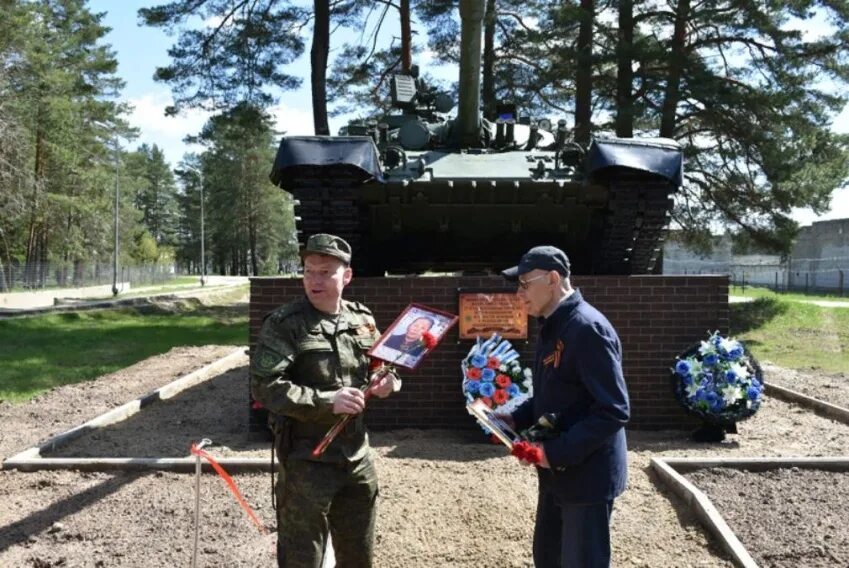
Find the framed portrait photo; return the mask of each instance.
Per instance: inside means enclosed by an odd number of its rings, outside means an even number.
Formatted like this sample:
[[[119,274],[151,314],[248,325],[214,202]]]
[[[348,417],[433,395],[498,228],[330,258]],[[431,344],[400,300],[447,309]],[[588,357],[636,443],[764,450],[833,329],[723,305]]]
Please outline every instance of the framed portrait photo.
[[[396,319],[384,332],[368,353],[370,356],[407,369],[415,369],[423,359],[426,354],[432,350],[427,348],[423,339],[424,333],[428,333],[435,339],[436,345],[440,342],[448,331],[458,320],[458,316],[420,304],[409,304]]]

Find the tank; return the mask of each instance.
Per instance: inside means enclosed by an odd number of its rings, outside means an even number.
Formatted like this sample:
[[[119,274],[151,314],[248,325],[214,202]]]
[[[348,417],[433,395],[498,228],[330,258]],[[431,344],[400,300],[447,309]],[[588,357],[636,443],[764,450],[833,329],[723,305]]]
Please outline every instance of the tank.
[[[349,125],[340,136],[295,136],[282,138],[270,176],[273,183],[291,194],[296,201],[296,218],[301,244],[311,233],[328,232],[344,237],[353,247],[353,267],[357,275],[436,272],[494,272],[512,264],[530,247],[545,243],[567,250],[576,274],[646,274],[659,269],[659,253],[672,206],[672,196],[682,182],[683,155],[678,143],[667,139],[594,138],[587,148],[569,139],[566,121],[531,120],[508,101],[498,103],[495,116],[483,117],[480,110],[481,34],[486,0],[462,0],[459,5],[462,24],[457,117],[447,116],[454,106],[451,98],[426,86],[415,70],[390,77],[393,112],[374,121]]]

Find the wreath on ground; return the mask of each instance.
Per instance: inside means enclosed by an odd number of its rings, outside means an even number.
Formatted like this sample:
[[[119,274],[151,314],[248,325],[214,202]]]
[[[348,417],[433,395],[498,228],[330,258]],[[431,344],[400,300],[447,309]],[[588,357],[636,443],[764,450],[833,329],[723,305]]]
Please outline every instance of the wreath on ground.
[[[732,425],[753,415],[761,405],[763,393],[762,371],[754,357],[741,342],[733,338],[721,336],[718,332],[713,332],[707,339],[696,344],[678,356],[672,372],[673,386],[676,398],[687,411],[698,416],[706,423],[718,425]]]

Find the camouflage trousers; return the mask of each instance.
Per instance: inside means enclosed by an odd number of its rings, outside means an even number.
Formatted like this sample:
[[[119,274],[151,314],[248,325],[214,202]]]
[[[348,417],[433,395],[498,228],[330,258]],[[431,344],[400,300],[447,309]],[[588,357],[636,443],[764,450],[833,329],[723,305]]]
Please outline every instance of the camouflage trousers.
[[[276,486],[278,533],[278,566],[288,568],[321,568],[328,532],[331,536],[337,567],[367,568],[372,566],[374,533],[378,487],[376,472],[371,457],[367,456],[355,463],[325,463],[289,458]]]

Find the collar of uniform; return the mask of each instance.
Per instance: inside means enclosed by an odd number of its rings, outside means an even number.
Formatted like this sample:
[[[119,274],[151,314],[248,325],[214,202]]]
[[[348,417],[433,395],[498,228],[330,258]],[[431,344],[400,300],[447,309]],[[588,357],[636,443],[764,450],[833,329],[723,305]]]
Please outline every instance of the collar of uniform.
[[[313,306],[304,295],[303,300],[307,306],[305,322],[308,329],[317,331],[323,329],[322,324],[328,322],[332,322],[331,328],[336,331],[341,331],[360,327],[364,322],[360,315],[350,310],[347,302],[343,300],[338,314],[328,314],[319,310]]]
[[[336,316],[342,314],[328,314],[318,309],[304,296],[302,299],[305,305],[304,316],[304,321],[306,329],[312,332],[318,332],[322,331],[322,323],[329,320],[335,320]]]
[[[545,326],[550,322],[561,322],[568,318],[582,300],[582,296],[580,290],[575,288],[572,294],[562,300],[555,310],[548,318],[541,317],[537,318],[541,326]]]

